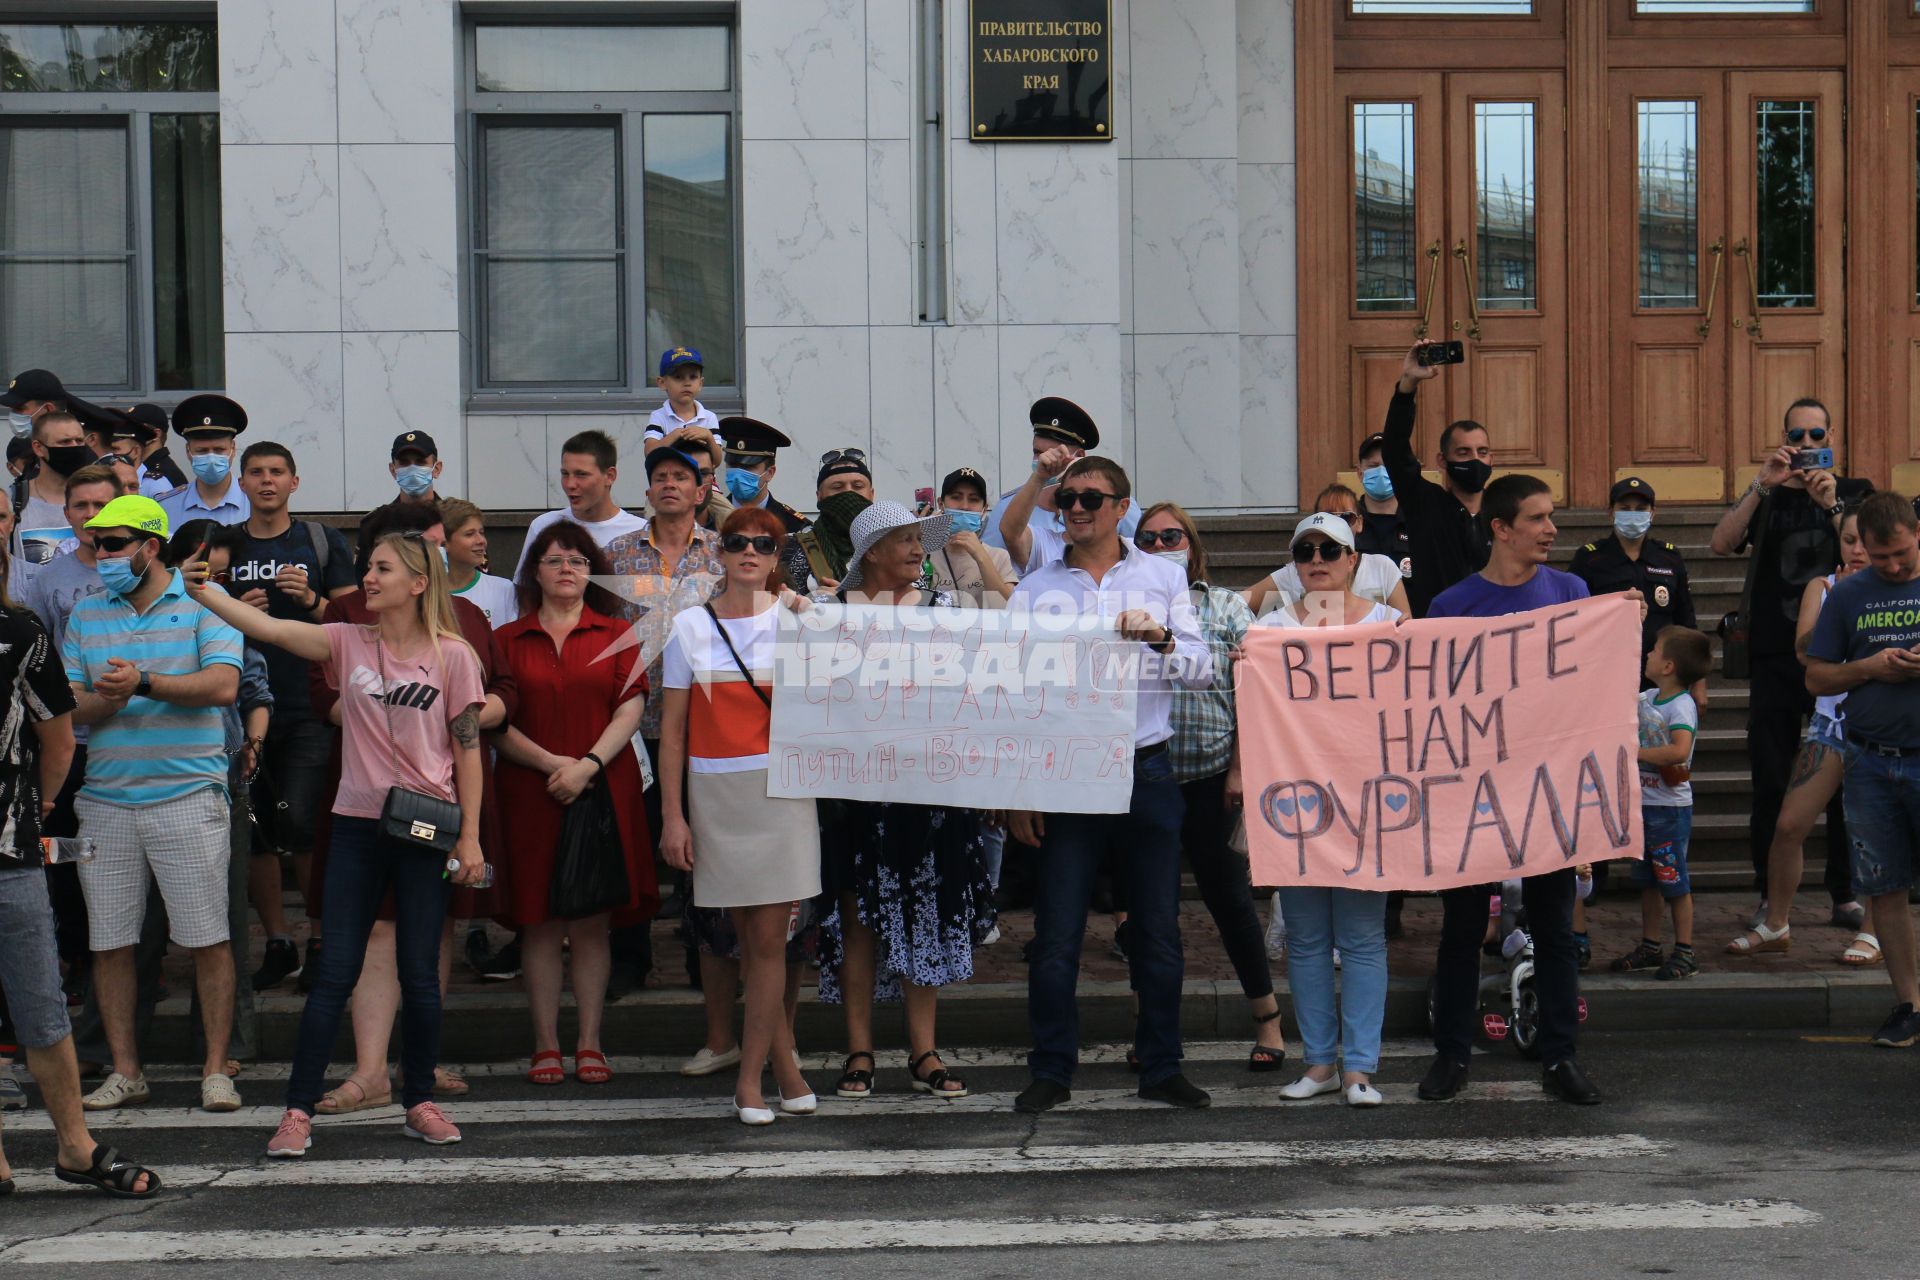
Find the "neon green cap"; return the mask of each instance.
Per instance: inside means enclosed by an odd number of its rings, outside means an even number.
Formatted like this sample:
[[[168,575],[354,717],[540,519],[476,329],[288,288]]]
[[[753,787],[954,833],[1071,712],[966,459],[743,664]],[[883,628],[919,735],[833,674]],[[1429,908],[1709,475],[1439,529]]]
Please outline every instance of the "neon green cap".
[[[169,521],[163,508],[153,499],[137,494],[128,494],[113,499],[95,516],[86,522],[85,528],[129,528],[165,540],[169,535]]]

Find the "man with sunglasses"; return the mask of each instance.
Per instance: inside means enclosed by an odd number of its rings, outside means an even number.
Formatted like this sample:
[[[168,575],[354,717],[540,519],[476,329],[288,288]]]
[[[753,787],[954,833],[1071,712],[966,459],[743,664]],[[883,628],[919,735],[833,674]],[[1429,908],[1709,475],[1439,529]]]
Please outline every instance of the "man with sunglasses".
[[[1045,616],[1095,615],[1110,621],[1123,639],[1138,643],[1134,772],[1130,809],[1122,814],[1053,814],[1019,811],[1008,814],[1012,838],[1039,849],[1035,925],[1029,972],[1029,1019],[1034,1047],[1028,1059],[1033,1081],[1015,1100],[1016,1111],[1042,1113],[1067,1100],[1078,1057],[1079,1025],[1076,994],[1080,955],[1095,876],[1109,855],[1124,863],[1130,938],[1128,952],[1138,1007],[1136,1038],[1142,1098],[1185,1108],[1206,1107],[1211,1097],[1181,1075],[1180,1002],[1184,967],[1178,923],[1183,799],[1169,753],[1174,688],[1205,689],[1216,678],[1212,655],[1199,630],[1186,573],[1169,560],[1132,547],[1118,532],[1131,503],[1129,478],[1116,461],[1084,456],[1065,470],[1055,498],[1065,526],[1065,547],[1052,561],[1028,574],[1015,589],[1009,608],[1033,612],[1036,636],[1045,638]]]
[[[1029,413],[1032,430],[1032,469],[1023,485],[1003,495],[986,521],[987,545],[1006,549],[1015,572],[1024,573],[1057,559],[1065,545],[1064,523],[1054,503],[1054,488],[1067,468],[1099,445],[1099,429],[1087,411],[1066,398],[1050,396],[1032,402]],[[1131,539],[1139,526],[1139,513],[1130,506],[1119,527],[1119,537]]]
[[[1764,917],[1769,853],[1793,765],[1798,754],[1803,722],[1814,706],[1795,643],[1799,607],[1807,583],[1832,573],[1840,562],[1839,531],[1844,510],[1873,492],[1869,481],[1839,478],[1826,468],[1801,469],[1797,464],[1800,449],[1833,449],[1837,437],[1828,410],[1819,400],[1808,397],[1796,400],[1785,413],[1783,442],[1712,531],[1710,546],[1715,555],[1732,557],[1751,547],[1750,690],[1747,736],[1752,792],[1748,846],[1761,901],[1755,920]],[[1827,883],[1837,907],[1853,897],[1836,870]],[[1829,839],[1829,859],[1848,857],[1843,841]],[[1857,929],[1862,924],[1851,912],[1835,916],[1834,923]]]

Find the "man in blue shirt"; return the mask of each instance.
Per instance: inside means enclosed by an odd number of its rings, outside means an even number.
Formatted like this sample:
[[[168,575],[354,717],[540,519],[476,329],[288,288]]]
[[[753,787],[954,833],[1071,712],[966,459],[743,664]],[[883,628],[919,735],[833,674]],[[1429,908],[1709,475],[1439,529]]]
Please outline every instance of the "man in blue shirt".
[[[1487,486],[1480,506],[1493,540],[1487,567],[1440,592],[1432,601],[1427,617],[1497,617],[1585,598],[1590,594],[1583,580],[1546,566],[1556,536],[1551,489],[1536,477],[1512,473]],[[1570,867],[1523,879],[1523,901],[1535,948],[1535,983],[1539,1001],[1539,1043],[1544,1064],[1543,1088],[1563,1100],[1584,1105],[1600,1102],[1600,1093],[1574,1059],[1579,997],[1578,956],[1572,921],[1576,894],[1575,871]],[[1443,891],[1444,920],[1435,973],[1434,1020],[1435,1058],[1417,1090],[1423,1100],[1452,1098],[1467,1082],[1489,892],[1488,886],[1471,886]]]
[[[172,425],[184,438],[193,480],[160,501],[172,529],[194,519],[209,518],[223,524],[238,524],[250,516],[250,501],[240,486],[234,467],[237,436],[247,427],[247,414],[237,402],[219,394],[202,394],[187,398],[174,410]]]
[[[1817,696],[1845,694],[1845,768],[1843,790],[1856,893],[1869,900],[1875,931],[1899,1003],[1871,1040],[1882,1047],[1908,1047],[1920,1039],[1920,979],[1916,979],[1915,944],[1907,896],[1920,864],[1920,598],[1920,548],[1914,507],[1900,493],[1882,492],[1869,497],[1859,509],[1859,531],[1872,567],[1839,580],[1832,588],[1806,644],[1808,691]]]

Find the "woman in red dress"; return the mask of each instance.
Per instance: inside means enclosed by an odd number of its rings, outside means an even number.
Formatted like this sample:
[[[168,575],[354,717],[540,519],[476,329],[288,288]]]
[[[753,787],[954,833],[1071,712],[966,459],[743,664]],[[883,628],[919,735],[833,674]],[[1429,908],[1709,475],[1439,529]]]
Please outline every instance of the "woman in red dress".
[[[630,740],[639,727],[645,692],[644,668],[611,594],[589,580],[611,572],[602,553],[584,528],[564,519],[545,530],[528,547],[517,586],[521,616],[495,632],[519,687],[520,703],[498,743],[497,781],[511,865],[504,923],[523,929],[522,959],[535,1040],[528,1078],[534,1084],[558,1084],[565,1078],[558,1036],[563,941],[569,942],[578,1024],[574,1077],[587,1085],[612,1079],[601,1044],[601,1023],[610,968],[609,929],[613,915],[625,922],[649,917],[659,907],[640,774]],[[612,911],[570,921],[549,916],[549,895],[565,808],[597,786],[608,787],[618,823],[629,888],[629,900]]]

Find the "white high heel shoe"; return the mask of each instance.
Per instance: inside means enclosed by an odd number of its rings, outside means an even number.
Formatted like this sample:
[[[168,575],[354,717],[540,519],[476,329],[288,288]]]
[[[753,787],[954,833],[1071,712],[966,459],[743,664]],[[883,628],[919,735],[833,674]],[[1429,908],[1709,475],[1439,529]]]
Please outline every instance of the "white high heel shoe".
[[[750,1126],[764,1126],[774,1124],[776,1119],[775,1112],[765,1107],[747,1107],[739,1104],[736,1096],[732,1103],[738,1119],[743,1124]]]
[[[1337,1074],[1323,1080],[1316,1080],[1305,1074],[1283,1087],[1279,1090],[1282,1100],[1306,1100],[1338,1091],[1342,1088]]]

